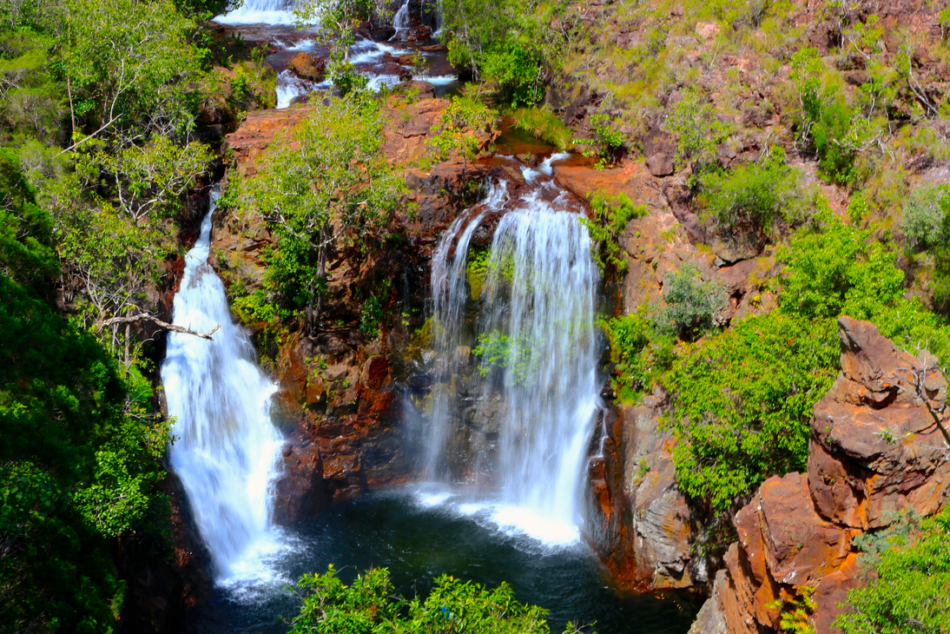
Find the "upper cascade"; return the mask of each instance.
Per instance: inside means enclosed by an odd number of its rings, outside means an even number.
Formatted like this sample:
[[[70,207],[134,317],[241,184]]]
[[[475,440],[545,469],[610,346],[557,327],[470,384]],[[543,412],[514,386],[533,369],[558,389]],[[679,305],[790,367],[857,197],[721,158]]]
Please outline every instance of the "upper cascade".
[[[216,17],[215,21],[225,24],[293,24],[295,20],[294,12],[295,0],[246,0],[239,8],[226,14]]]

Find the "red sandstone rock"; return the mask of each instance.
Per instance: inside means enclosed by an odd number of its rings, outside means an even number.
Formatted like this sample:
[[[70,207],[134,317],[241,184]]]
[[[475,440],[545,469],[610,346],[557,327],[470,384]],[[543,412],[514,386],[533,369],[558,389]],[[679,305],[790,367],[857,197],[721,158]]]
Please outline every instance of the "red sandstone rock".
[[[306,52],[301,51],[290,61],[289,68],[300,77],[307,80],[318,82],[323,81],[326,71],[326,59],[315,57]]]
[[[815,405],[807,476],[798,474],[770,478],[734,518],[740,541],[727,552],[725,570],[718,572],[712,596],[701,611],[691,633],[776,631],[778,614],[767,605],[778,597],[791,597],[804,585],[814,588],[816,634],[829,633],[849,590],[861,584],[851,539],[863,530],[882,527],[894,521],[894,510],[909,509],[924,515],[936,512],[946,501],[950,478],[947,443],[939,427],[948,425],[945,377],[927,364],[925,353],[919,358],[898,350],[870,324],[843,317],[839,319],[842,371],[831,390]]]

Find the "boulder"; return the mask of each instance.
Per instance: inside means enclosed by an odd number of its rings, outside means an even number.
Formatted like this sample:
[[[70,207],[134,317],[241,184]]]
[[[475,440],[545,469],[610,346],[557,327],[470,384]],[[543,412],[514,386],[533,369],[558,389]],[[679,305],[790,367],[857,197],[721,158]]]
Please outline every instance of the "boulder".
[[[326,59],[315,57],[306,52],[300,52],[290,61],[289,68],[301,78],[311,81],[320,82],[324,80],[326,72]]]

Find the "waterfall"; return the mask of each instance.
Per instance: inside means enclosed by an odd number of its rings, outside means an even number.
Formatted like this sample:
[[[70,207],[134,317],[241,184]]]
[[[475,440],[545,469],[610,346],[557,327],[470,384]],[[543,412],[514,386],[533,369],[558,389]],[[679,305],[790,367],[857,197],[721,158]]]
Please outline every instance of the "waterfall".
[[[409,0],[406,0],[398,10],[393,19],[393,25],[396,32],[390,39],[391,40],[400,38],[400,34],[411,26],[409,12]]]
[[[169,451],[170,464],[181,480],[201,535],[212,556],[216,579],[223,583],[267,579],[271,574],[262,563],[280,549],[280,537],[270,523],[271,507],[270,483],[278,472],[278,456],[284,441],[269,416],[271,398],[278,388],[256,367],[254,350],[245,330],[232,322],[223,284],[208,262],[212,219],[218,195],[212,192],[211,208],[202,222],[199,239],[185,257],[186,265],[179,290],[174,299],[174,324],[204,333],[220,325],[212,341],[181,333],[169,333],[166,358],[161,369],[169,415],[175,418],[173,434],[176,438]]]
[[[431,410],[431,429],[428,462],[430,475],[441,480],[464,479],[459,472],[470,473],[475,480],[486,479],[494,494],[493,521],[554,544],[578,540],[582,518],[585,463],[599,405],[598,342],[595,326],[595,295],[599,274],[590,254],[591,240],[578,216],[579,204],[542,174],[549,174],[550,163],[537,170],[525,170],[528,186],[523,194],[510,196],[502,185],[493,187],[487,200],[462,217],[447,231],[434,256],[432,271],[433,313],[433,348],[438,356]],[[483,219],[500,214],[487,257],[481,255],[484,278],[477,298],[473,297],[468,261],[471,241]],[[472,368],[468,360],[472,349],[481,353],[477,368]],[[465,455],[464,470],[452,465]]]
[[[295,0],[246,0],[239,8],[226,14],[216,17],[215,21],[225,24],[293,24],[295,19],[293,12]]]

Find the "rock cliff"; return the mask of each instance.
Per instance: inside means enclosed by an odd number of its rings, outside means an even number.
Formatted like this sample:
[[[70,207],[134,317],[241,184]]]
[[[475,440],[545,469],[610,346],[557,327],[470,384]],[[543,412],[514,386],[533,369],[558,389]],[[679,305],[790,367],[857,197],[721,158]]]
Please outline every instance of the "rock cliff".
[[[950,442],[946,430],[950,420],[946,400],[947,381],[926,351],[916,357],[897,349],[870,324],[845,317],[838,319],[842,370],[831,390],[814,406],[807,473],[769,478],[734,519],[739,539],[727,552],[724,569],[717,573],[712,595],[701,611],[690,632],[700,634],[777,631],[780,615],[774,601],[798,596],[805,585],[813,589],[816,606],[812,615],[817,634],[837,631],[832,624],[849,590],[861,584],[866,575],[856,563],[857,553],[851,541],[861,533],[887,527],[897,519],[896,512],[907,509],[922,515],[934,514],[945,502],[950,484]]]

